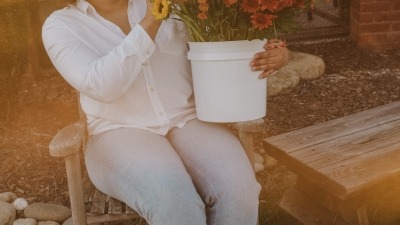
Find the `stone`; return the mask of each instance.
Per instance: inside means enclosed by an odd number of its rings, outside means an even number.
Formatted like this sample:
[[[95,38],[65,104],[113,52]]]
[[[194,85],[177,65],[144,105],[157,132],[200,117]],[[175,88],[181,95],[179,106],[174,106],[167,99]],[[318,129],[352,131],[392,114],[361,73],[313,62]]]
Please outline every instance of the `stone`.
[[[315,79],[323,75],[325,71],[325,64],[323,60],[319,57],[311,54],[293,51],[289,51],[289,56],[288,63],[284,66],[276,73],[271,75],[267,77],[267,96],[269,97],[289,92],[296,88],[302,78],[307,80]]]
[[[0,193],[0,201],[7,202],[7,203],[11,203],[18,197],[15,193],[11,192],[2,192],[4,193]]]
[[[259,163],[263,164],[264,163],[264,159],[262,155],[256,152],[254,154],[254,159],[255,163]]]
[[[310,54],[306,53],[291,51],[289,51],[289,59],[288,64],[287,66],[291,67],[298,75],[301,79],[307,79],[305,80],[315,79],[323,75],[325,71],[325,64],[322,58],[315,55]]]
[[[27,200],[23,198],[18,198],[16,199],[15,199],[13,203],[12,203],[15,208],[17,211],[21,211],[23,210],[29,205]]]
[[[28,217],[33,218],[39,221],[55,221],[59,223],[63,223],[66,220],[71,216],[71,210],[67,207],[60,205],[56,204],[44,203],[34,203],[25,208],[24,213],[25,217]]]
[[[72,217],[71,217],[65,221],[62,225],[74,225],[72,219]]]
[[[22,218],[15,220],[13,224],[14,225],[37,225],[37,221],[35,219],[31,218]]]
[[[41,221],[36,225],[60,225],[60,224],[54,221]]]
[[[1,201],[0,202],[0,225],[11,225],[14,223],[16,216],[16,211],[13,205],[9,203]]]
[[[272,167],[276,165],[277,165],[278,161],[274,158],[267,154],[265,154],[264,159],[264,163],[265,167]]]
[[[277,95],[283,93],[287,93],[291,91],[296,88],[299,83],[300,79],[295,70],[290,67],[288,62],[288,64],[283,67],[276,73],[271,75],[267,77],[267,96],[269,97]]]
[[[255,173],[257,173],[263,170],[264,170],[265,166],[263,164],[259,163],[255,163]]]

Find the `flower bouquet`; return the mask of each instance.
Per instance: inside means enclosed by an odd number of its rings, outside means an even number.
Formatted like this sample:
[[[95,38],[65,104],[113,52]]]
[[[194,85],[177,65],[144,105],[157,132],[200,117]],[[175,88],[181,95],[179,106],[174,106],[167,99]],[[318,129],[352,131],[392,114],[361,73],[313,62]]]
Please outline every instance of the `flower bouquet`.
[[[195,97],[198,119],[214,122],[236,122],[256,119],[266,116],[266,79],[258,79],[259,72],[251,71],[249,64],[255,53],[262,51],[267,40],[272,38],[277,41],[277,33],[288,33],[295,30],[298,26],[295,19],[297,15],[305,11],[314,4],[314,0],[153,0],[152,13],[158,19],[176,19],[182,21],[186,26],[189,36],[189,45],[188,58],[191,62]],[[267,47],[280,47],[282,42],[270,42]]]

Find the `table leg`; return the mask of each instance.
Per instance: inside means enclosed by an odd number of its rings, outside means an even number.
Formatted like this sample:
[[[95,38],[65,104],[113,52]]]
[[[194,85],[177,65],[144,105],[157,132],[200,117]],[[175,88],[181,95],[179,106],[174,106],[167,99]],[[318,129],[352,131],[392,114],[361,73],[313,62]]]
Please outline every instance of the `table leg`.
[[[354,197],[344,200],[340,199],[321,188],[303,177],[299,177],[296,186],[287,190],[284,194],[279,206],[301,222],[307,225],[320,225],[324,224],[330,225],[334,224],[341,225],[367,225],[369,224],[363,199],[359,196]]]

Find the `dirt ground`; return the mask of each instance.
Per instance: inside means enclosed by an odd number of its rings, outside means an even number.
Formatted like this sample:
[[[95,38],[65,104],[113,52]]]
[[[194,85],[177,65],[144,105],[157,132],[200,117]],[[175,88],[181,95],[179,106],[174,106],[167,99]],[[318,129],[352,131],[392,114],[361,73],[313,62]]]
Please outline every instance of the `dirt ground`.
[[[381,105],[400,100],[400,49],[376,51],[359,49],[354,43],[346,38],[312,42],[294,43],[289,45],[289,49],[313,54],[322,57],[326,65],[325,74],[319,79],[301,82],[296,89],[289,93],[268,98],[267,102],[266,131],[262,137],[271,136],[347,115]],[[78,111],[76,95],[72,88],[58,75],[54,68],[43,70],[42,76],[35,81],[25,78],[19,92],[18,113],[13,116],[10,125],[0,125],[0,193],[6,191],[14,191],[18,196],[26,198],[30,202],[49,202],[69,205],[68,194],[65,171],[62,160],[50,157],[48,151],[48,145],[53,135],[64,126],[78,119]],[[296,177],[279,164],[260,173],[256,176],[262,185],[260,212],[260,224],[297,224],[295,220],[276,206],[284,190],[294,184]],[[400,195],[399,183],[390,184],[392,191],[383,193],[379,198],[372,195],[368,209],[372,224],[400,224]]]

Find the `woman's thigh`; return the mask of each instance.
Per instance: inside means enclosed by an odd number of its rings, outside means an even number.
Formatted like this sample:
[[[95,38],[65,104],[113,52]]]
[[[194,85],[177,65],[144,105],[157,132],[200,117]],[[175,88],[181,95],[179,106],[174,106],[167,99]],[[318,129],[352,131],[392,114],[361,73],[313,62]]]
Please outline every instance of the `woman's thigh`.
[[[195,189],[190,176],[187,172],[181,160],[167,139],[163,136],[139,129],[122,128],[110,131],[90,138],[85,158],[90,178],[97,188],[107,194],[125,202],[134,209],[141,215],[151,224],[205,224],[204,204]]]
[[[183,128],[174,128],[170,133],[168,137],[171,143],[183,161],[198,191],[209,210],[208,217],[208,224],[244,224],[249,225],[257,223],[258,200],[260,188],[259,184],[256,180],[252,167],[242,146],[237,137],[224,125],[202,122],[198,120],[192,120],[186,124]]]

